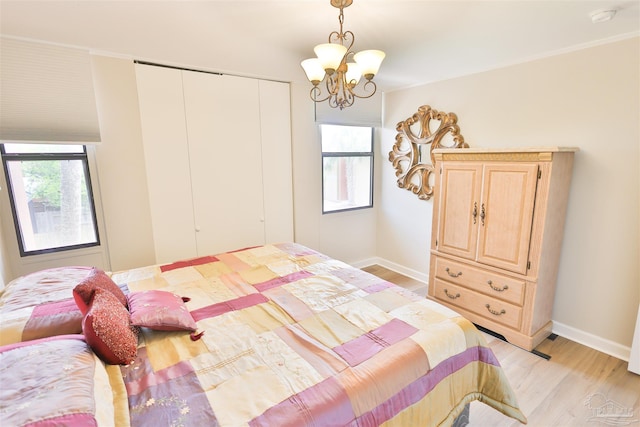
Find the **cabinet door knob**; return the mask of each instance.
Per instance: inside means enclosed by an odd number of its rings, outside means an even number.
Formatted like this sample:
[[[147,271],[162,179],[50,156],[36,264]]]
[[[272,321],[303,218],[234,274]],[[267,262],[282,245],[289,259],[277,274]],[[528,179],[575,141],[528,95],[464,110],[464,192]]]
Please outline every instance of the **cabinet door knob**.
[[[200,232],[201,230],[201,228],[199,227],[195,227],[195,232]]]
[[[483,226],[485,225],[485,215],[486,217],[485,210],[485,205],[483,202],[481,206],[481,211],[480,215],[482,227]]]

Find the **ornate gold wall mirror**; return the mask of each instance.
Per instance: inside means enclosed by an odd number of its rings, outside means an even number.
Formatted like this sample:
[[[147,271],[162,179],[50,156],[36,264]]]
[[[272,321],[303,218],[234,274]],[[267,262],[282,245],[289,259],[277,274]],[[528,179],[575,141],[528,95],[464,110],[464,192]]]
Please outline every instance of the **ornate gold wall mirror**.
[[[396,127],[398,133],[392,150],[389,154],[389,159],[396,170],[397,183],[400,188],[404,188],[418,195],[419,200],[429,200],[433,196],[434,174],[434,163],[433,150],[437,148],[468,148],[457,124],[458,117],[453,113],[445,113],[432,109],[429,105],[424,105],[411,117],[398,123]]]

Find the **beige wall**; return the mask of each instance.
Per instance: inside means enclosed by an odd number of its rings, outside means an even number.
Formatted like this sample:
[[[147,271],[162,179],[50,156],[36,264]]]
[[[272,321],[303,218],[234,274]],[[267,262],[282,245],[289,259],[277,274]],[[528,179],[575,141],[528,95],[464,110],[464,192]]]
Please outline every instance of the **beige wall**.
[[[473,147],[577,146],[581,149],[576,155],[553,315],[555,332],[607,351],[628,357],[640,292],[640,270],[638,259],[640,236],[639,224],[640,72],[640,38],[633,38],[465,77],[439,82],[386,94],[382,153],[390,151],[394,141],[396,123],[409,117],[421,105],[427,104],[438,110],[457,113],[464,138]],[[378,256],[427,274],[432,207],[432,202],[422,202],[405,190],[396,188],[392,166],[388,161],[382,172],[382,205],[378,214]]]
[[[3,219],[4,218],[0,217],[0,290],[4,288],[5,284],[9,282],[12,277],[12,273],[10,269],[10,265],[6,247],[5,242],[3,226]],[[0,198],[0,212],[3,212],[2,206],[4,198]],[[0,190],[1,191],[5,191],[4,184]]]
[[[83,254],[66,253],[63,260],[57,255],[37,263],[26,263],[19,256],[11,224],[5,222],[0,238],[4,238],[3,245],[9,252],[0,254],[0,276],[7,282],[16,276],[39,269],[69,263],[74,265],[89,263],[106,269],[117,270],[152,264],[155,260],[139,115],[136,84],[133,59],[97,54],[91,58],[102,143],[91,149],[95,154],[95,173],[91,173],[96,195],[102,202],[97,216],[104,218],[105,233],[101,231],[102,248],[95,249],[91,259]],[[294,224],[296,241],[348,262],[355,262],[373,257],[375,253],[376,209],[328,215],[321,214],[321,158],[318,129],[315,120],[314,103],[309,100],[310,85],[301,69],[298,81],[291,82],[292,122],[292,153],[294,173]],[[9,218],[8,197],[0,193],[0,202],[6,201],[6,206],[0,206],[3,218]],[[381,96],[376,96],[373,110],[379,123]],[[366,114],[357,116],[356,124],[369,121]],[[238,75],[246,75],[252,70],[231,70]]]
[[[132,59],[93,55],[92,60],[99,119],[101,127],[102,143],[96,149],[99,185],[101,190],[111,269],[117,270],[155,263],[140,125],[134,67]],[[375,230],[376,222],[375,209],[371,209],[327,215],[321,214],[321,157],[318,128],[315,122],[314,104],[309,99],[310,83],[304,82],[291,82],[292,140],[295,240],[334,257],[349,262],[355,262],[373,257],[375,253]]]
[[[308,99],[309,84],[301,73],[300,80],[291,82],[295,240],[346,262],[357,263],[376,258],[426,279],[428,271],[432,202],[419,201],[415,195],[397,187],[388,155],[395,138],[395,124],[413,114],[419,105],[428,104],[439,110],[457,112],[464,138],[474,147],[514,147],[557,145],[578,146],[564,242],[554,316],[557,329],[565,335],[623,357],[629,348],[639,299],[640,184],[639,167],[639,40],[635,38],[488,72],[385,94],[383,129],[376,134],[376,181],[374,209],[327,215],[321,214],[321,156],[313,103]],[[100,186],[111,268],[116,270],[154,263],[153,248],[133,62],[125,58],[94,56],[92,61],[103,143],[95,148],[98,174],[92,177]],[[0,262],[0,277],[9,278],[17,271]],[[5,223],[0,236],[0,252],[7,242],[9,226]]]
[[[321,206],[322,188],[322,165],[319,132],[315,119],[316,115],[314,104],[309,98],[310,83],[304,80],[291,83],[292,105],[292,144],[295,240],[299,243],[306,245],[333,257],[349,263],[357,263],[375,256],[376,244],[375,228],[377,208],[323,215]],[[333,123],[360,124],[369,124],[379,118],[379,109],[383,98],[379,97],[368,103],[356,101],[366,105],[371,114],[347,115],[343,122],[336,119],[336,115],[330,116],[323,113],[325,119]],[[374,193],[374,206],[379,205],[379,200]],[[377,133],[375,144],[379,145]],[[304,79],[304,73],[300,73],[300,77]]]
[[[98,183],[100,190],[109,251],[110,264],[113,271],[153,264],[155,260],[143,149],[134,64],[130,59],[93,55],[92,62],[96,100],[101,131],[102,143],[96,147],[96,160],[98,172]]]

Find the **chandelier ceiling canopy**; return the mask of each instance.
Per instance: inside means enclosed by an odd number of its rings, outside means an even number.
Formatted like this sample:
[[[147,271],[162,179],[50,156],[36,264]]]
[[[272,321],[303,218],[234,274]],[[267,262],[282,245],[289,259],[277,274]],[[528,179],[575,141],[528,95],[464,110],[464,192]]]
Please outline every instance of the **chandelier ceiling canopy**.
[[[366,50],[355,53],[351,51],[355,37],[351,31],[343,31],[344,16],[343,9],[351,5],[353,0],[330,0],[331,5],[339,9],[339,31],[330,32],[328,43],[318,45],[313,49],[317,57],[304,60],[301,64],[309,80],[313,85],[309,95],[314,102],[321,102],[328,101],[331,107],[341,109],[353,105],[355,98],[370,98],[376,91],[376,85],[373,79],[378,70],[386,54],[379,50]],[[358,86],[361,77],[365,77],[365,84]],[[322,90],[320,83],[325,82],[326,91]]]

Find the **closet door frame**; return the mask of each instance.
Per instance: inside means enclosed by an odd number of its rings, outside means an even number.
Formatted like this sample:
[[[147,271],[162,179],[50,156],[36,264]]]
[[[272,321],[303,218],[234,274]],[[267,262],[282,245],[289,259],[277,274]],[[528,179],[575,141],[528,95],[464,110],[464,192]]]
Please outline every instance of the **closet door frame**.
[[[148,192],[156,262],[163,263],[197,256],[193,222],[193,203],[191,189],[190,166],[188,151],[188,140],[185,120],[181,71],[176,69],[140,64],[135,64],[137,85]]]
[[[294,241],[293,197],[291,135],[290,98],[290,87],[288,83],[260,80],[259,84],[260,98],[260,114],[262,149],[262,168],[263,178],[265,233],[265,243],[288,242]]]
[[[218,253],[244,247],[294,240],[290,108],[290,89],[288,83],[269,81],[144,64],[136,64],[146,170],[149,193],[156,262],[160,263]]]
[[[183,83],[193,199],[194,222],[198,256],[212,254],[265,243],[264,197],[262,179],[262,153],[260,127],[259,88],[258,80],[249,78],[188,71],[182,71]]]

